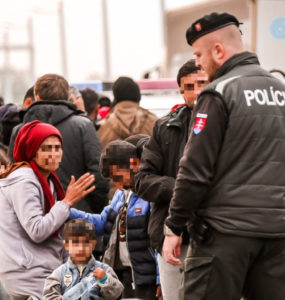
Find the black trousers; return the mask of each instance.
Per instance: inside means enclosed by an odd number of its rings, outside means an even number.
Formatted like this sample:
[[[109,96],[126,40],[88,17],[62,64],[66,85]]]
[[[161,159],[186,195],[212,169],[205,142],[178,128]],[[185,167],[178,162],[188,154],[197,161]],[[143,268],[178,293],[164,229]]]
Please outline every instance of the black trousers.
[[[126,268],[123,270],[116,270],[116,273],[118,277],[122,283],[124,287],[124,292],[123,290],[122,298],[138,298],[144,300],[153,300],[157,298],[155,296],[156,292],[156,284],[151,284],[135,285],[133,290],[132,281],[133,283],[132,277],[131,268]]]
[[[190,244],[184,265],[184,276],[180,293],[180,300],[240,300],[242,295],[249,300],[281,300],[285,299],[285,239],[271,239],[242,237],[231,235],[225,235],[213,230],[213,242],[209,245],[199,245],[191,239]]]

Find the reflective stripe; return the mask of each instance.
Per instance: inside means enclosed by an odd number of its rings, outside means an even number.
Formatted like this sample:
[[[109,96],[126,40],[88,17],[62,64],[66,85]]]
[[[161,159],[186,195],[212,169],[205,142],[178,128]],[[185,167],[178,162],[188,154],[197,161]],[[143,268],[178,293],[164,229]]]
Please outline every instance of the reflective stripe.
[[[241,77],[241,75],[239,75],[237,76],[231,77],[222,81],[218,83],[215,89],[215,90],[221,94],[223,94],[223,90],[226,84],[227,84],[231,81],[237,78]]]

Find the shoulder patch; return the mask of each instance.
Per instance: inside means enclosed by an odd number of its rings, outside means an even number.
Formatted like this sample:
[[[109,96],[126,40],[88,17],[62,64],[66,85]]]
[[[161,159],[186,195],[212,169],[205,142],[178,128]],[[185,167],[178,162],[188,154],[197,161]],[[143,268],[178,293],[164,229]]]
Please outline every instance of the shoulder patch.
[[[207,120],[208,115],[206,114],[197,113],[195,123],[193,127],[193,131],[196,135],[200,133],[205,127]]]
[[[142,208],[136,208],[135,211],[136,214],[138,214],[142,213]]]

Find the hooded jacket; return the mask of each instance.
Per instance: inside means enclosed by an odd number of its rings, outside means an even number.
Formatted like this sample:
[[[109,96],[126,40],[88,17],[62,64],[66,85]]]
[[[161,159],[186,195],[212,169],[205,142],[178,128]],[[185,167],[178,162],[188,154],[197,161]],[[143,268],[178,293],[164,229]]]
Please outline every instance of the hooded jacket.
[[[114,140],[118,139],[122,140],[132,135],[137,134],[144,134],[151,135],[154,124],[157,119],[157,117],[153,114],[147,110],[139,106],[139,103],[131,101],[122,101],[116,104],[109,113],[100,123],[100,127],[98,131],[98,135],[103,146],[104,149],[108,143]]]
[[[56,100],[52,101],[35,101],[27,110],[23,112],[23,122],[24,124],[31,121],[38,120],[54,125],[60,132],[63,138],[63,156],[62,161],[57,171],[56,171],[65,190],[70,182],[71,174],[77,179],[87,171],[95,175],[95,181],[96,189],[75,205],[79,209],[90,212],[95,212],[100,213],[108,201],[108,196],[109,184],[107,180],[102,177],[99,171],[99,163],[102,147],[93,124],[88,118],[82,115],[82,111],[78,110],[73,103],[63,100]],[[17,133],[23,124],[19,124],[13,131],[9,149],[9,156],[12,158],[14,142]]]
[[[67,258],[67,254],[63,246],[61,231],[59,231],[59,236],[54,236],[53,233],[60,228],[67,219],[69,215],[69,207],[62,201],[57,201],[51,209],[49,213],[45,214],[45,201],[42,187],[34,171],[31,168],[23,167],[14,171],[6,178],[0,180],[0,209],[2,216],[0,219],[0,239],[1,243],[0,252],[0,279],[6,290],[11,295],[29,295],[41,298],[45,278],[56,268],[62,264]],[[53,184],[50,182],[51,189],[55,197]]]

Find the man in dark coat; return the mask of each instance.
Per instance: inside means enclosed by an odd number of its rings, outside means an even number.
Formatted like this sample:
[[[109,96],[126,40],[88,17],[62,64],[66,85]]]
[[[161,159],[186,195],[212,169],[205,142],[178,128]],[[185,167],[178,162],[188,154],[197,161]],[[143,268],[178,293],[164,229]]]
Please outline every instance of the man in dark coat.
[[[181,94],[184,96],[185,104],[157,121],[154,127],[152,136],[147,144],[143,149],[140,169],[136,176],[136,191],[139,196],[145,200],[152,202],[152,213],[150,217],[148,231],[150,236],[152,247],[161,252],[164,237],[163,232],[163,223],[168,214],[168,210],[177,173],[179,161],[182,155],[188,136],[188,129],[195,100],[200,92],[207,82],[207,77],[206,73],[195,66],[195,60],[192,59],[186,62],[180,69],[177,76],[177,82],[180,87]],[[158,254],[158,261],[163,298],[165,300],[178,299],[178,292],[177,287],[181,280],[181,272],[179,266],[172,266],[165,262],[161,254]],[[184,230],[183,243],[180,259],[181,257],[182,261],[186,254],[187,247],[189,240],[186,229]]]
[[[224,299],[240,299],[242,295],[252,300],[284,299],[285,289],[285,103],[285,85],[259,66],[259,62],[255,54],[245,51],[241,38],[240,23],[233,15],[213,13],[194,22],[187,31],[187,41],[193,48],[197,66],[201,66],[207,73],[211,82],[200,94],[193,112],[193,120],[188,139],[179,167],[169,211],[169,216],[166,220],[163,254],[166,260],[175,266],[181,263],[178,257],[180,235],[186,223],[190,221],[191,246],[188,250],[184,266],[184,276],[180,299]]]
[[[87,172],[95,175],[95,180],[96,190],[76,204],[76,208],[89,212],[96,213],[100,213],[108,201],[108,197],[109,183],[101,175],[99,171],[99,163],[102,147],[93,124],[88,118],[82,115],[83,112],[76,108],[74,104],[67,100],[69,96],[69,86],[67,81],[61,76],[54,74],[46,74],[38,79],[34,87],[34,92],[36,100],[24,113],[23,120],[24,124],[34,120],[39,120],[54,125],[61,133],[63,137],[63,143],[64,153],[63,158],[57,173],[62,184],[66,190],[72,174],[76,179]],[[19,129],[23,124],[14,129],[10,143],[9,151],[10,157],[12,157],[14,140]]]

